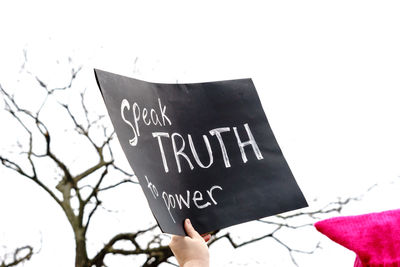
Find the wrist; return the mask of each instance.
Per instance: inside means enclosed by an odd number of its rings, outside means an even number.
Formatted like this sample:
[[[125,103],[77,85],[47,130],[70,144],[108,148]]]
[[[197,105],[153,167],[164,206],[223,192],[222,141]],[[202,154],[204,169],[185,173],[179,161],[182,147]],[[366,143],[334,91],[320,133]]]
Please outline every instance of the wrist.
[[[209,261],[207,260],[191,260],[187,262],[182,265],[181,267],[209,267]]]

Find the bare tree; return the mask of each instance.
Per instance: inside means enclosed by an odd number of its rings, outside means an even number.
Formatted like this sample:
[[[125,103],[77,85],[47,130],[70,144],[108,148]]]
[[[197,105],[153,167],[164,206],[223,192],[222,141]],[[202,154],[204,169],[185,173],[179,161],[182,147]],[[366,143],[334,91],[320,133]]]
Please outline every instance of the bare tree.
[[[172,254],[168,247],[161,245],[160,236],[155,234],[145,247],[136,240],[143,234],[154,230],[156,226],[133,233],[120,233],[110,239],[93,257],[89,257],[87,251],[87,233],[95,213],[102,205],[101,196],[103,192],[115,189],[123,184],[136,183],[133,174],[118,167],[115,162],[110,144],[115,132],[109,132],[106,126],[101,124],[102,116],[92,119],[85,104],[85,92],[80,93],[81,99],[81,106],[84,116],[82,120],[75,115],[68,104],[60,102],[55,96],[58,92],[70,90],[81,68],[71,70],[70,78],[66,85],[61,87],[50,88],[41,78],[28,72],[44,92],[44,96],[38,109],[34,111],[21,106],[14,95],[9,93],[0,84],[0,91],[3,95],[6,112],[16,121],[26,134],[26,139],[24,145],[22,140],[18,140],[23,157],[14,158],[10,156],[0,155],[0,160],[3,166],[16,172],[25,178],[35,183],[51,197],[59,206],[66,216],[74,234],[76,250],[75,267],[105,266],[104,261],[105,257],[110,254],[129,255],[147,255],[147,259],[143,266],[156,266],[162,262],[166,262]],[[98,160],[94,165],[88,166],[77,173],[73,173],[63,157],[53,149],[53,141],[55,137],[50,130],[49,123],[42,119],[43,111],[50,101],[54,102],[60,107],[73,123],[75,130],[92,148],[91,152],[97,155]],[[113,184],[104,185],[104,181],[111,168],[119,173],[123,178]],[[135,248],[130,250],[113,248],[115,244],[122,241],[129,241]],[[41,165],[44,160],[47,166],[55,166],[56,172],[61,174],[51,178],[47,167],[44,171]],[[103,139],[97,140],[99,135],[92,134],[95,125],[103,129]],[[56,184],[50,183],[56,178]],[[94,175],[97,179],[91,179]]]
[[[50,87],[42,78],[27,71],[43,94],[40,104],[34,111],[20,104],[16,96],[12,94],[0,84],[0,91],[4,98],[5,110],[25,133],[26,140],[16,140],[19,144],[20,153],[16,156],[1,154],[0,159],[3,166],[17,173],[24,178],[33,182],[44,191],[55,201],[66,216],[74,234],[76,256],[75,261],[75,267],[105,266],[105,258],[109,255],[145,255],[146,259],[142,266],[157,266],[162,263],[177,265],[169,261],[173,254],[165,243],[162,235],[155,231],[157,227],[155,224],[149,228],[134,232],[126,233],[118,233],[102,246],[95,255],[89,257],[87,247],[87,232],[97,211],[103,206],[102,193],[112,190],[126,184],[137,184],[134,174],[120,168],[115,160],[111,143],[115,134],[103,121],[103,116],[93,116],[86,105],[85,91],[79,93],[80,97],[80,114],[67,103],[62,102],[56,95],[74,90],[73,85],[81,68],[72,68],[69,79],[65,86],[57,87]],[[314,211],[303,211],[259,220],[259,223],[274,226],[273,230],[244,242],[236,241],[230,232],[218,231],[212,233],[211,245],[226,238],[235,249],[267,238],[271,238],[287,250],[293,262],[297,266],[294,253],[312,253],[321,246],[316,243],[314,249],[309,251],[293,248],[277,237],[277,233],[289,229],[298,229],[311,226],[319,215],[339,212],[345,204],[358,198],[347,198],[330,204]],[[81,138],[80,142],[88,144],[92,149],[87,152],[97,157],[97,162],[78,171],[73,171],[63,154],[54,148],[54,139],[58,138],[52,133],[53,122],[45,119],[46,107],[51,103],[56,105],[73,125],[73,132]],[[3,262],[1,266],[13,266],[32,257],[30,252],[24,257],[17,258],[22,250],[32,252],[31,247],[24,247],[15,253],[15,265]],[[114,176],[117,172],[121,179],[112,183],[105,183],[112,170]],[[126,242],[132,245],[132,249],[123,249],[116,246],[122,242]],[[148,233],[152,235],[146,244],[139,241],[141,237]],[[301,216],[311,219],[305,224],[296,224]],[[70,137],[64,137],[63,142],[72,142]],[[49,166],[54,166],[54,172],[49,171]],[[26,60],[22,68],[26,69]],[[43,161],[46,167],[43,169]]]

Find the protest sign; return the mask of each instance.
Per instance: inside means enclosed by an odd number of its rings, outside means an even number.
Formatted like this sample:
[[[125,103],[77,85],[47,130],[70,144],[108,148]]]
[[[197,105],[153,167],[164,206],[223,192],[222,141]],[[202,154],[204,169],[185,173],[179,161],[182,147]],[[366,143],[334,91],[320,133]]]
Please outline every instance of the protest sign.
[[[193,224],[200,233],[204,233],[221,228],[307,206],[306,201],[292,174],[269,125],[253,83],[251,79],[244,79],[188,84],[164,84],[147,82],[95,69],[95,75],[120,143],[131,166],[141,185],[153,213],[162,231],[174,234],[184,235],[183,222],[185,218],[190,218]]]

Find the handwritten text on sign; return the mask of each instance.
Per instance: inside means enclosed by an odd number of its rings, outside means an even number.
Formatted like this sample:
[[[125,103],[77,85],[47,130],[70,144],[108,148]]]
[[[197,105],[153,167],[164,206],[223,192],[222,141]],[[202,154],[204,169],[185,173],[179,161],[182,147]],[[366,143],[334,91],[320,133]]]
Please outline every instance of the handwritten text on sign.
[[[170,170],[167,163],[167,160],[163,146],[163,141],[166,139],[172,143],[173,153],[177,167],[178,173],[182,172],[182,162],[187,163],[191,170],[195,168],[192,159],[185,150],[187,142],[189,145],[191,154],[197,165],[201,168],[209,168],[214,162],[213,150],[207,135],[202,135],[208,154],[209,160],[205,163],[201,161],[194,144],[191,134],[187,134],[186,140],[181,134],[175,132],[171,134],[167,132],[153,132],[152,136],[157,140],[164,169],[167,174]],[[162,102],[158,97],[158,109],[141,107],[136,101],[131,105],[128,99],[121,100],[121,118],[132,130],[132,137],[129,141],[129,145],[134,146],[138,145],[140,134],[140,128],[151,125],[156,126],[161,126],[172,125],[171,120],[166,113],[166,106]],[[213,190],[223,190],[221,186],[213,185],[205,194],[210,201],[205,200],[201,191],[196,191],[192,194],[188,189],[185,197],[180,194],[173,195],[162,191],[162,197],[166,207],[172,220],[176,222],[171,213],[171,208],[177,208],[182,209],[183,206],[190,209],[190,201],[192,200],[195,207],[199,209],[203,209],[213,204],[218,204],[213,195]],[[243,141],[238,132],[237,127],[232,127],[241,155],[244,164],[248,161],[245,150],[245,146],[251,146],[257,159],[261,160],[263,157],[251,131],[249,125],[246,123],[243,125],[247,134],[247,141]],[[224,142],[223,135],[231,131],[231,127],[221,127],[208,130],[209,134],[217,138],[225,167],[226,168],[231,167],[228,154]],[[159,197],[157,187],[149,181],[147,176],[145,176],[148,186],[154,198]],[[133,113],[134,122],[129,121],[124,114],[130,111]]]
[[[285,160],[268,122],[251,79],[242,79],[202,83],[180,84],[151,83],[95,69],[97,81],[122,148],[141,185],[151,209],[162,231],[181,235],[185,234],[182,223],[185,218],[190,218],[198,231],[204,233],[252,220],[308,206]]]

